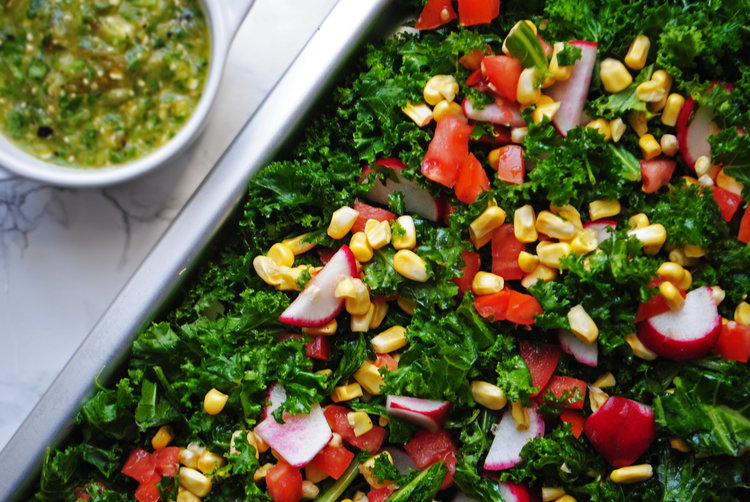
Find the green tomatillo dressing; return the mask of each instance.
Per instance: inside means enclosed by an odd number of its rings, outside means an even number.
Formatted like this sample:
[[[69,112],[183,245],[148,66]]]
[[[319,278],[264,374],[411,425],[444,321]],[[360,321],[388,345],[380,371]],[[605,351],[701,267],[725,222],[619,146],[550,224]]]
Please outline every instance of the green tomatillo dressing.
[[[28,153],[44,160],[71,167],[95,168],[122,163],[144,156],[162,145],[175,135],[191,115],[202,93],[209,63],[210,41],[205,17],[198,0],[14,0],[0,3],[0,131]]]

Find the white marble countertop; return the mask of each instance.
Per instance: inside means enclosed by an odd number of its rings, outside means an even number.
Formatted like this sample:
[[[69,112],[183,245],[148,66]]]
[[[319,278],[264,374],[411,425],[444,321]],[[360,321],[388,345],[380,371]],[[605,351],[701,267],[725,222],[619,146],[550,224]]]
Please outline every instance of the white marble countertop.
[[[55,377],[243,125],[334,5],[337,0],[257,0],[239,31],[231,49],[218,97],[205,132],[187,152],[157,172],[128,183],[108,188],[79,190],[57,188],[16,178],[0,180],[0,451],[5,445]]]

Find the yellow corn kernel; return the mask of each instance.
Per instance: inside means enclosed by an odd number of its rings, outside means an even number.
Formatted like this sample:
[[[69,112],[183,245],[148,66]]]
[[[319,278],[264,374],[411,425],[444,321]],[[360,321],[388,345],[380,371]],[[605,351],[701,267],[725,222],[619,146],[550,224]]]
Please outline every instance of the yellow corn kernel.
[[[342,206],[333,213],[326,233],[333,239],[341,239],[348,233],[356,221],[359,215],[359,212],[352,208],[347,206]]]
[[[393,463],[393,459],[388,451],[384,451],[372,457],[363,463],[359,465],[359,470],[369,485],[374,489],[381,488],[386,484],[378,482],[376,478],[373,475],[373,469],[377,458],[384,455],[392,465]],[[367,500],[366,496],[364,500]]]
[[[496,293],[502,290],[504,286],[504,279],[500,276],[489,272],[479,271],[475,276],[472,282],[472,290],[474,294],[479,295]]]
[[[647,160],[654,158],[661,154],[661,148],[659,143],[652,134],[647,133],[643,135],[639,138],[639,145],[644,159]]]
[[[425,126],[430,123],[433,118],[433,112],[431,108],[424,103],[413,104],[408,100],[406,106],[402,107],[402,111],[414,122],[420,127]]]
[[[537,231],[550,237],[562,240],[567,240],[571,239],[577,234],[578,230],[573,222],[564,220],[560,217],[549,211],[541,211],[538,215],[535,223],[535,227]]]
[[[726,294],[724,290],[718,286],[712,286],[711,289],[711,294],[715,304],[718,305],[723,302],[726,296]]]
[[[349,246],[356,259],[361,263],[365,263],[372,259],[374,254],[373,249],[369,242],[365,233],[361,231],[353,234],[350,240]]]
[[[353,332],[367,332],[370,328],[375,311],[375,305],[371,302],[368,310],[366,313],[362,314],[351,315],[350,324],[350,330]]]
[[[545,118],[551,121],[559,110],[561,103],[552,101],[551,103],[546,103],[542,104],[539,102],[543,101],[541,99],[536,103],[536,107],[532,114],[532,118],[535,124],[541,124]],[[547,96],[542,96],[543,98]]]
[[[391,327],[372,338],[371,343],[376,353],[389,353],[401,349],[408,343],[405,334],[407,329],[402,326],[397,325]]]
[[[196,496],[191,492],[187,490],[183,489],[178,489],[178,493],[176,498],[176,502],[201,502],[201,498]]]
[[[523,405],[520,401],[516,401],[511,403],[511,413],[515,423],[517,430],[521,431],[528,430],[530,425],[530,421],[527,409]]]
[[[526,23],[533,32],[536,37],[538,32],[536,25],[532,21],[527,19],[528,20],[523,20],[517,21],[513,27],[509,31],[507,35],[505,41],[513,33],[516,31],[521,23]],[[502,48],[502,52],[506,55],[510,55],[510,53],[504,40]]]
[[[402,296],[397,297],[397,304],[401,310],[409,315],[413,315],[416,309],[417,305],[412,299]]]
[[[600,78],[606,91],[612,93],[617,93],[622,91],[630,85],[633,79],[631,75],[623,63],[618,60],[611,58],[606,58],[600,65]]]
[[[677,138],[672,134],[664,134],[660,139],[659,143],[663,154],[667,156],[672,157],[676,155],[679,149],[679,144]]]
[[[666,125],[674,127],[676,124],[681,110],[685,102],[685,98],[679,94],[675,93],[671,93],[667,98],[661,117],[661,122]]]
[[[587,254],[598,248],[598,238],[597,231],[592,228],[588,228],[580,231],[570,242],[570,246],[571,252],[578,254]]]
[[[660,293],[664,298],[667,305],[672,311],[676,311],[681,310],[684,305],[685,300],[675,285],[672,282],[666,281],[660,284],[658,289]]]
[[[523,106],[535,105],[541,96],[541,90],[538,84],[538,80],[535,67],[529,67],[522,70],[517,86],[517,101]]]
[[[205,497],[210,491],[212,487],[211,480],[199,471],[188,467],[181,467],[179,470],[179,485],[183,488],[189,491],[195,495],[201,498]]]
[[[743,301],[737,304],[737,306],[735,309],[733,319],[738,323],[745,325],[750,325],[750,303]]]
[[[601,375],[592,385],[596,387],[601,388],[611,387],[616,385],[616,380],[614,376],[610,371],[606,373]]]
[[[459,87],[458,83],[453,75],[449,75],[437,74],[430,78],[425,85],[423,92],[423,96],[427,104],[434,106],[444,100],[452,102],[459,91]]]
[[[650,224],[648,217],[645,213],[639,213],[632,216],[628,219],[628,224],[631,228],[635,229],[640,228],[644,228]]]
[[[640,137],[647,133],[648,129],[647,118],[645,112],[632,110],[628,114],[628,122],[635,132]]]
[[[723,168],[717,174],[715,181],[716,185],[728,191],[741,196],[744,189],[744,185],[734,177],[727,174]]]
[[[407,249],[401,249],[394,254],[393,263],[393,267],[399,274],[408,279],[418,282],[426,282],[429,278],[427,271],[426,264],[422,258],[412,251]]]
[[[650,40],[646,35],[640,34],[632,41],[624,60],[625,64],[630,68],[634,70],[641,70],[645,65],[650,47]]]
[[[551,268],[560,268],[560,260],[571,253],[571,246],[566,242],[560,242],[542,241],[537,246],[536,250],[540,263]]]
[[[356,293],[355,278],[349,277],[345,277],[338,282],[334,291],[334,296],[338,298],[352,298],[356,297]]]
[[[206,474],[212,471],[217,468],[220,468],[226,465],[226,461],[222,456],[212,452],[208,451],[203,453],[198,460],[197,467],[202,473]]]
[[[672,84],[672,78],[665,70],[656,70],[651,77],[651,81],[657,82],[664,90],[664,96],[661,100],[649,103],[648,108],[650,112],[655,113],[661,111],[665,107]]]
[[[560,487],[542,487],[542,498],[543,502],[550,502],[554,501],[558,499],[566,494],[564,488]]]
[[[685,291],[689,289],[692,284],[692,274],[687,270],[685,270],[682,278],[679,283],[674,284],[679,288]]]
[[[347,277],[338,282],[333,294],[338,298],[344,298],[346,310],[351,314],[356,315],[366,314],[370,307],[370,299],[369,290],[362,280],[358,278]]]
[[[577,500],[572,496],[568,494],[566,494],[560,497],[561,498],[556,499],[556,502],[577,502]]]
[[[331,395],[331,399],[335,402],[341,402],[348,401],[354,399],[363,395],[362,387],[359,383],[355,382],[355,383],[348,384],[335,387]]]
[[[301,290],[297,282],[297,281],[304,271],[309,270],[309,265],[301,265],[293,268],[286,266],[279,267],[279,272],[281,279],[281,283],[277,287],[279,290],[284,291],[292,290],[299,291]]]
[[[286,239],[281,242],[290,248],[295,256],[306,252],[314,248],[317,245],[313,242],[306,242],[306,240],[313,234],[309,233],[305,233],[292,238]]]
[[[649,464],[641,464],[639,465],[632,465],[613,470],[610,474],[610,479],[616,483],[633,483],[647,480],[653,476],[653,467]]]
[[[197,468],[197,462],[200,454],[192,450],[185,448],[180,450],[178,458],[180,464],[186,467],[193,468]]]
[[[567,315],[571,332],[578,338],[586,343],[593,343],[598,337],[599,333],[598,328],[593,320],[580,303],[570,309]]]
[[[683,249],[676,248],[669,252],[669,257],[670,261],[680,264],[684,267],[693,266],[697,264],[698,262],[697,258],[687,257]]]
[[[222,411],[228,399],[228,395],[221,392],[214,388],[211,388],[206,394],[204,398],[204,410],[210,415],[217,415]]]
[[[711,167],[711,161],[709,157],[704,155],[697,158],[694,165],[694,169],[696,173],[700,178],[708,173]]]
[[[600,388],[589,384],[588,389],[589,399],[589,403],[592,413],[596,412],[600,407],[604,405],[609,398],[609,395]]]
[[[620,213],[621,209],[621,205],[619,201],[615,199],[600,199],[591,202],[589,205],[589,211],[590,219],[593,221],[614,216]]]
[[[374,306],[374,310],[370,325],[370,329],[376,329],[380,326],[384,319],[389,309],[389,305],[386,301],[382,300],[372,301],[372,305]]]
[[[366,391],[370,394],[375,395],[380,395],[380,388],[386,384],[380,374],[378,367],[366,360],[354,374],[353,377],[358,384]]]
[[[558,54],[565,49],[565,42],[555,42],[553,46],[553,51],[549,65],[549,72],[556,81],[567,81],[570,77],[572,73],[573,65],[560,66],[558,60]]]
[[[690,448],[688,444],[681,438],[673,438],[669,440],[669,441],[672,448],[683,453],[687,453],[690,452]]]
[[[540,263],[532,272],[525,275],[521,281],[522,286],[528,289],[540,279],[546,282],[556,279],[558,273],[556,268],[551,268]]]
[[[599,118],[589,122],[585,127],[595,129],[599,134],[603,136],[605,141],[609,141],[612,137],[609,121],[603,118]]]
[[[660,102],[666,95],[666,91],[660,84],[650,79],[649,81],[643,82],[636,87],[636,96],[640,101],[647,102]]]
[[[535,227],[535,213],[533,207],[529,204],[527,204],[515,210],[514,215],[514,232],[516,239],[523,243],[529,243],[534,242],[538,239],[538,234]]]
[[[269,462],[258,468],[254,473],[253,478],[256,483],[262,481],[266,476],[269,470],[275,465]]]
[[[281,284],[283,281],[278,264],[272,259],[269,257],[260,255],[253,258],[253,266],[258,276],[265,282],[270,285],[276,286]]]
[[[367,412],[358,411],[347,413],[347,420],[349,424],[353,429],[356,437],[359,437],[373,429],[373,424]]]
[[[368,498],[366,494],[359,490],[357,491],[356,491],[353,497],[353,502],[368,502]]]
[[[620,117],[614,119],[609,122],[609,127],[613,142],[617,143],[621,139],[625,132],[627,128],[626,124]]]
[[[330,336],[336,333],[338,326],[336,319],[333,319],[324,325],[319,327],[311,328],[302,328],[302,332],[307,334],[314,335],[326,335]]]
[[[532,273],[539,263],[539,257],[526,251],[522,251],[519,253],[518,260],[519,266],[523,272],[528,273]]]
[[[668,261],[663,263],[657,268],[656,274],[663,279],[677,285],[681,282],[686,271],[680,264]]]
[[[291,267],[294,263],[294,254],[292,249],[287,245],[283,243],[274,243],[268,251],[267,256],[276,262],[280,266]]]
[[[397,218],[397,222],[401,230],[394,234],[392,229],[392,244],[395,249],[413,249],[416,245],[416,230],[413,218],[408,215],[404,215]]]
[[[479,249],[489,241],[493,231],[499,227],[504,223],[506,216],[505,211],[498,206],[493,205],[489,207],[472,222],[469,227],[470,238],[475,247]]]
[[[312,500],[316,498],[319,494],[320,490],[316,484],[309,480],[303,480],[302,485],[302,499],[307,500]]]
[[[365,229],[365,233],[370,246],[374,249],[379,249],[385,246],[391,242],[391,235],[390,222],[386,220],[382,221],[371,219],[366,222]]]
[[[555,214],[561,217],[575,226],[578,231],[582,230],[583,226],[580,213],[575,207],[570,204],[567,204],[562,206],[558,206],[550,205],[550,211]]]
[[[477,380],[473,380],[470,385],[470,389],[473,399],[479,404],[491,410],[500,410],[506,405],[507,399],[505,398],[503,390],[497,386],[488,382]]]
[[[656,359],[657,354],[652,351],[646,347],[634,333],[632,333],[625,336],[625,340],[630,346],[634,356],[638,357],[642,359],[650,361]]]
[[[435,121],[439,121],[443,118],[447,116],[455,116],[459,117],[464,118],[462,106],[457,103],[452,101],[443,100],[436,104],[433,110],[433,117]]]
[[[512,127],[510,133],[511,141],[512,143],[521,144],[523,143],[528,133],[528,127]],[[497,167],[494,168],[497,170]]]
[[[662,246],[666,240],[666,230],[663,225],[658,223],[654,224],[651,224],[645,227],[628,230],[628,235],[632,235],[639,240],[646,246]]]
[[[168,446],[170,442],[174,439],[174,431],[170,425],[164,425],[159,428],[152,438],[151,443],[153,449],[160,449]]]

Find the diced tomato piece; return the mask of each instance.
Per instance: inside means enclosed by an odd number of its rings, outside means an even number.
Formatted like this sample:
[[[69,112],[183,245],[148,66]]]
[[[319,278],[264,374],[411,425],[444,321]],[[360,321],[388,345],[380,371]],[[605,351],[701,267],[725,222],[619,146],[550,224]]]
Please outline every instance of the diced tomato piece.
[[[455,471],[456,459],[456,448],[450,435],[446,430],[441,429],[435,432],[431,432],[426,430],[419,430],[415,435],[404,447],[407,453],[418,468],[422,470],[441,460],[445,460],[448,468],[448,472],[440,488],[444,489],[452,484],[452,478]]]
[[[470,152],[465,159],[458,173],[454,189],[457,199],[467,204],[473,203],[482,191],[489,190],[489,181],[486,172],[477,158]]]
[[[152,454],[141,448],[137,448],[132,451],[121,470],[122,474],[130,477],[141,483],[148,481],[153,477],[156,470],[156,457]]]
[[[461,26],[468,26],[480,24],[486,24],[490,22],[499,15],[500,4],[500,0],[458,0],[458,15]]]
[[[324,265],[327,264],[336,252],[338,251],[330,248],[320,248],[316,250],[323,266]]]
[[[518,263],[518,257],[521,251],[525,250],[525,244],[516,239],[513,224],[508,223],[502,225],[493,232],[491,240],[492,256],[492,272],[504,278],[505,281],[520,279],[525,275]]]
[[[166,447],[154,450],[154,454],[156,458],[156,466],[157,470],[162,476],[169,477],[174,477],[177,473],[179,466],[179,459],[180,447]]]
[[[667,304],[665,298],[660,294],[658,294],[646,303],[640,303],[635,319],[635,322],[640,322],[650,318],[670,311],[670,308]],[[686,292],[678,288],[683,298],[686,297]],[[652,287],[658,287],[658,283],[657,285]]]
[[[459,296],[463,296],[467,290],[471,290],[471,286],[474,278],[481,266],[481,259],[479,254],[473,251],[462,251],[462,260],[464,261],[464,265],[462,268],[462,276],[453,278],[453,282],[459,287]]]
[[[742,197],[721,187],[714,185],[712,188],[714,198],[718,205],[722,216],[725,221],[731,221],[734,215],[739,208],[742,202]]]
[[[414,28],[421,30],[427,30],[434,29],[456,19],[457,15],[453,8],[451,0],[428,0],[425,6],[419,16]]]
[[[486,294],[482,295],[476,295],[474,299],[474,305],[476,310],[482,318],[498,321],[505,320],[507,317],[508,305],[510,297],[510,290],[506,288],[497,293]]]
[[[662,158],[654,158],[649,160],[641,160],[640,164],[643,186],[642,188],[645,193],[653,193],[668,183],[672,176],[677,163],[673,160]]]
[[[750,203],[745,211],[741,220],[738,235],[738,241],[745,243],[750,243]]]
[[[557,367],[562,352],[559,344],[545,344],[537,351],[535,347],[530,343],[522,340],[519,344],[519,351],[527,366],[530,372],[533,386],[541,390],[531,396],[539,395],[549,381]]]
[[[718,339],[714,349],[720,356],[726,360],[732,360],[747,363],[750,358],[750,326],[741,324],[735,321],[730,321],[723,325]]]
[[[565,407],[575,409],[582,409],[584,404],[584,398],[586,394],[587,386],[586,382],[579,379],[567,376],[553,375],[543,390],[539,394],[539,398],[544,398],[550,390],[558,400],[567,393],[569,404]],[[574,399],[577,391],[581,399]]]
[[[395,490],[387,486],[379,488],[370,490],[367,495],[368,502],[382,502],[386,501]]]
[[[135,498],[140,502],[157,502],[160,498],[157,483],[161,480],[162,476],[158,472],[154,472],[151,478],[144,482],[141,482],[135,492]]]
[[[566,409],[560,414],[560,418],[562,422],[570,424],[571,426],[574,437],[579,438],[581,434],[583,429],[583,425],[585,420],[581,412],[574,410],[570,409]]]
[[[306,355],[314,359],[324,360],[328,360],[330,353],[330,341],[328,336],[324,335],[309,335],[312,339],[306,343]]]
[[[348,421],[347,416],[350,410],[344,406],[334,405],[330,405],[325,408],[324,412],[327,422],[333,431],[342,436],[343,439],[353,446],[361,450],[367,450],[373,453],[378,452],[385,436],[386,431],[383,427],[375,426],[369,431],[359,437],[355,436],[354,431]]]
[[[507,145],[498,149],[498,162],[497,177],[502,181],[514,184],[523,184],[525,173],[523,157],[523,148],[519,145]]]
[[[448,115],[437,121],[435,132],[429,146],[421,167],[422,174],[431,180],[450,188],[454,186],[460,169],[468,153],[469,138],[474,126],[469,125],[464,118],[454,115]]]
[[[366,433],[358,437],[354,436],[347,440],[351,445],[361,450],[366,450],[373,454],[379,451],[386,434],[386,429],[375,424],[372,429]]]
[[[275,502],[297,502],[302,499],[303,494],[302,483],[303,480],[300,469],[292,467],[283,459],[279,459],[278,463],[273,467],[269,469],[266,475],[266,481],[270,497]]]
[[[394,357],[389,354],[378,353],[374,362],[374,365],[379,368],[386,366],[385,367],[389,370],[387,371],[392,371],[398,368],[398,363]]]
[[[481,66],[481,62],[485,55],[485,52],[479,49],[474,48],[459,58],[459,63],[461,63],[464,67],[473,71],[479,70]]]
[[[496,55],[492,56],[485,56],[481,64],[483,74],[489,82],[490,86],[503,96],[512,102],[516,102],[517,96],[517,85],[521,74],[522,68],[520,61],[509,56],[501,55]]]
[[[480,68],[476,70],[467,78],[466,82],[467,86],[471,87],[481,92],[489,92],[494,93],[495,91],[490,88],[489,81],[482,71],[481,66],[482,62],[480,60]]]
[[[338,479],[346,470],[354,457],[354,453],[342,446],[329,446],[324,448],[309,462],[333,478]]]
[[[354,209],[360,213],[351,230],[352,234],[357,232],[364,231],[366,223],[369,219],[374,219],[378,221],[391,221],[396,219],[396,215],[389,211],[388,210],[372,206],[368,204],[357,201],[353,206]]]
[[[90,500],[91,496],[87,493],[86,493],[84,488],[80,487],[76,487],[74,491],[75,499],[76,500],[81,500],[85,501]]]
[[[535,315],[539,315],[543,313],[542,307],[534,296],[516,291],[510,290],[510,294],[508,302],[507,320],[516,324],[527,325],[533,324]]]

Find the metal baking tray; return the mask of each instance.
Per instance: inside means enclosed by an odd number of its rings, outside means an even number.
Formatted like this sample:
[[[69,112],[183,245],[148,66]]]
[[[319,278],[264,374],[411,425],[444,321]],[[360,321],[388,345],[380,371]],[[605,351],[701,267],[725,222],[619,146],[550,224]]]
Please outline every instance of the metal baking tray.
[[[37,477],[47,446],[54,447],[72,429],[73,419],[82,402],[93,392],[95,378],[105,382],[126,358],[133,338],[155,318],[181,284],[208,244],[241,201],[251,176],[268,163],[299,127],[318,99],[327,91],[348,58],[368,37],[393,27],[394,18],[387,9],[394,0],[339,0],[326,18],[232,143],[74,354],[0,454],[0,501],[28,498],[27,490]]]

